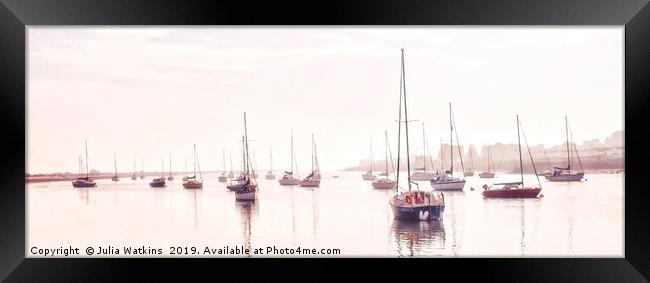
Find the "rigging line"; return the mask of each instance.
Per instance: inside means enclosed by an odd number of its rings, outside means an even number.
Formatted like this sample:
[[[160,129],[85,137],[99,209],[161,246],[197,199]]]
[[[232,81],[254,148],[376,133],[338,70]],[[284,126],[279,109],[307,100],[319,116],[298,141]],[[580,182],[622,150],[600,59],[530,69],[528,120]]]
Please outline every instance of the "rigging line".
[[[452,122],[456,138],[457,142],[459,156],[461,164],[461,167],[463,175],[464,177],[465,172],[464,165],[461,152],[459,138],[458,140],[457,128],[455,122],[455,114],[454,116],[452,111]]]
[[[531,161],[534,171],[536,177],[539,185],[540,184],[541,184],[539,177],[537,173],[536,167],[528,144],[527,141],[524,130],[523,131],[523,126],[520,120],[519,122],[521,129],[522,136],[524,137],[524,140],[526,144]],[[522,169],[523,171],[523,168]],[[523,184],[522,185],[523,187]]]
[[[584,172],[584,169],[579,156],[577,149],[577,145],[575,143],[573,136],[572,130],[570,128],[569,132],[570,131],[571,140],[573,144],[574,149],[576,154],[577,159],[578,159],[581,170],[581,172]]]
[[[399,194],[399,188],[400,166],[401,143],[401,123],[399,123],[398,126],[398,149],[397,162],[396,179],[395,194]],[[399,102],[398,121],[402,121],[401,115],[402,113],[402,95],[403,73],[403,67],[404,69],[403,60],[403,47],[402,50],[402,54],[401,61],[402,61],[400,73],[399,97]]]

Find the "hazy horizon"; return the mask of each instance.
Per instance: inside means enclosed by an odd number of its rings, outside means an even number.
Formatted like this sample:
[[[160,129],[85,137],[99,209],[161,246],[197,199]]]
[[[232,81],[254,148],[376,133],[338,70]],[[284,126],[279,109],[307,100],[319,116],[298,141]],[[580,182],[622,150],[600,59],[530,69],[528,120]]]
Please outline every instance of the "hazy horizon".
[[[134,155],[138,172],[143,158],[145,171],[160,171],[163,157],[168,171],[170,151],[175,172],[183,170],[186,156],[188,170],[192,170],[192,145],[196,143],[201,170],[222,170],[222,150],[232,154],[233,168],[238,170],[240,162],[240,141],[243,130],[243,111],[247,112],[248,130],[258,169],[269,168],[269,146],[273,146],[273,169],[289,169],[290,132],[293,128],[295,149],[300,172],[310,168],[311,133],[315,136],[319,162],[323,171],[333,171],[356,165],[369,154],[369,138],[373,139],[375,155],[384,154],[384,130],[388,130],[391,146],[396,152],[397,120],[399,93],[400,48],[405,47],[406,81],[410,119],[420,120],[409,125],[411,149],[421,146],[423,121],[431,150],[436,150],[441,138],[449,140],[448,103],[452,102],[460,143],[466,146],[493,143],[517,143],[515,115],[519,114],[530,145],[556,146],[565,140],[564,118],[567,114],[576,144],[593,139],[602,141],[614,132],[624,130],[623,27],[242,27],[50,27],[28,26],[27,31],[27,173],[78,172],[78,156],[84,152],[84,139],[88,141],[91,168],[107,172],[113,171],[113,152],[117,154],[117,167],[120,172],[132,171]]]

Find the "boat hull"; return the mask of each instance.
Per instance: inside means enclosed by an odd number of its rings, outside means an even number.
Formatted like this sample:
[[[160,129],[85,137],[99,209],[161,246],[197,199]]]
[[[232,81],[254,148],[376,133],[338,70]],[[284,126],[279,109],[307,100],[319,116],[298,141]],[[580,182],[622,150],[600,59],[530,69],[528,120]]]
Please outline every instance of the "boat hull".
[[[320,180],[302,180],[304,181],[300,181],[299,185],[302,187],[319,187],[320,183]]]
[[[174,179],[174,177],[172,176],[170,176],[166,179],[169,181],[173,181]]]
[[[563,175],[555,175],[557,176],[549,175],[545,176],[545,178],[549,181],[560,181],[558,182],[567,181],[580,181],[583,179],[584,175],[584,173],[575,173],[577,174]]]
[[[73,181],[72,183],[73,187],[78,188],[83,188],[96,187],[96,183],[94,182],[81,182]]]
[[[278,181],[280,185],[289,186],[295,185],[299,185],[300,184],[300,180],[298,179],[286,179],[282,178],[284,179],[279,179]]]
[[[495,177],[495,173],[491,172],[482,172],[484,173],[480,173],[479,176],[481,178],[493,178]]]
[[[225,176],[219,176],[218,179],[218,181],[223,183],[226,182],[227,182],[227,177]]]
[[[149,183],[150,186],[156,188],[161,188],[166,187],[166,183],[164,182],[153,182]]]
[[[183,183],[183,187],[186,189],[201,189],[203,188],[203,184],[201,183]]]
[[[438,220],[442,219],[443,214],[444,210],[444,206],[431,205],[411,207],[412,206],[397,206],[391,203],[391,208],[395,219],[406,220]]]
[[[391,189],[395,188],[395,184],[397,184],[393,181],[389,182],[383,181],[376,181],[371,183],[374,189]]]
[[[235,197],[236,200],[239,201],[253,201],[257,199],[257,190],[250,192],[236,192]]]
[[[117,177],[115,176],[111,178],[111,180],[116,182],[119,181],[119,177]]]
[[[484,197],[489,198],[537,198],[541,191],[541,188],[525,188],[523,189],[500,189],[486,190],[482,193]]]
[[[461,180],[461,181],[438,182],[431,181],[431,186],[436,190],[460,191],[462,191],[464,187],[466,182],[465,180]]]

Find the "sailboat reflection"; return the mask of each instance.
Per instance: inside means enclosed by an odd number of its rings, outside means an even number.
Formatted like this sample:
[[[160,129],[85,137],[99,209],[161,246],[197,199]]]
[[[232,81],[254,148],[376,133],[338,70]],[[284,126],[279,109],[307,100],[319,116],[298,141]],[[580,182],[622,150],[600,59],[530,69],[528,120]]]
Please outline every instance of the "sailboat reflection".
[[[394,219],[392,223],[392,236],[393,240],[397,246],[397,251],[400,256],[420,256],[442,254],[444,253],[445,233],[442,220],[424,221],[411,221]],[[441,253],[434,253],[437,248]]]
[[[84,204],[89,205],[89,192],[88,188],[79,188],[77,189],[78,193],[80,199]]]
[[[251,253],[246,256],[252,257],[252,252],[253,249],[251,245],[251,234],[252,220],[254,215],[257,215],[258,211],[257,202],[236,202],[237,209],[238,209],[241,215],[242,239],[244,248],[249,250]]]

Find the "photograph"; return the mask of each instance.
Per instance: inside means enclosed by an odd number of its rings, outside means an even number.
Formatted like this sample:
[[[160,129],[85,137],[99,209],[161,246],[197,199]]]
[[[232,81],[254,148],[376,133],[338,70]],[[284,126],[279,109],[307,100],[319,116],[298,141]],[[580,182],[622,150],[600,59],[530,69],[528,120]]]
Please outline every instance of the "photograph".
[[[312,26],[29,26],[25,30],[25,258],[133,258],[350,257],[503,258],[625,258],[625,26]]]

